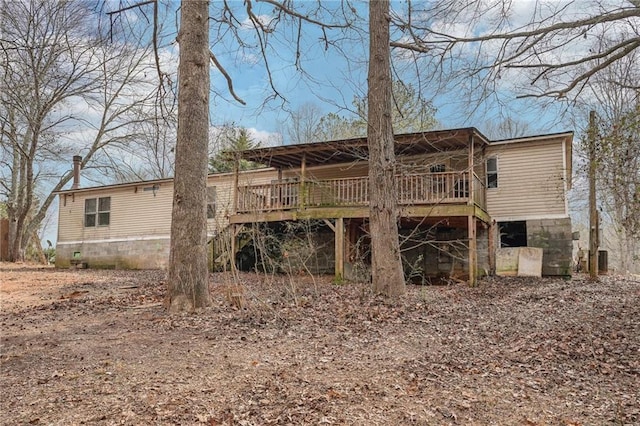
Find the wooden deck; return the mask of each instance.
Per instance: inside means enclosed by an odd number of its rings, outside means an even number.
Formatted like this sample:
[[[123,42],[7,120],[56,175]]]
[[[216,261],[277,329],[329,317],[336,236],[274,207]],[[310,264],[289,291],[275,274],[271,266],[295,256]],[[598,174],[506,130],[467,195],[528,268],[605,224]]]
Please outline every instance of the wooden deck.
[[[238,191],[236,213],[240,216],[244,215],[267,218],[290,217],[284,213],[294,211],[299,213],[305,210],[307,214],[297,216],[324,217],[333,217],[339,209],[343,213],[339,216],[348,217],[354,214],[361,217],[365,216],[369,201],[369,178],[365,177],[345,178],[314,181],[287,180],[277,181],[267,184],[239,186]],[[445,206],[469,206],[486,211],[485,186],[478,176],[467,171],[449,172],[401,175],[397,177],[398,202],[403,212],[410,208]],[[470,190],[470,181],[473,177],[472,194]],[[237,223],[243,220],[231,220]]]

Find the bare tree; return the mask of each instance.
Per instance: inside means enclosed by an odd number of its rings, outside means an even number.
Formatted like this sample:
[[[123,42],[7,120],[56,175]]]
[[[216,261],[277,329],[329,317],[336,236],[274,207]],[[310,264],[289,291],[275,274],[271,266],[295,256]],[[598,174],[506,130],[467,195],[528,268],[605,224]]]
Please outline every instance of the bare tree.
[[[481,102],[489,96],[497,96],[506,89],[515,91],[519,97],[549,97],[557,99],[576,98],[582,93],[593,78],[640,47],[638,28],[640,24],[640,0],[609,2],[599,0],[562,2],[538,0],[524,4],[507,0],[486,3],[482,1],[457,2],[442,0],[434,2],[407,2],[406,9],[393,14],[392,23],[396,37],[391,44],[395,48],[414,53],[423,66],[432,66],[434,81],[446,76],[458,89],[465,88],[465,92],[476,102]],[[640,84],[636,81],[629,85],[638,90]]]
[[[430,101],[423,99],[421,93],[411,84],[395,79],[391,84],[392,99],[391,116],[394,132],[402,133],[418,132],[435,128],[438,124],[435,115],[436,110]],[[363,137],[367,133],[368,97],[355,95],[352,101],[352,114],[347,116],[332,112],[321,117],[314,133],[324,140],[358,137]]]
[[[622,271],[630,271],[637,272],[638,256],[638,248],[640,248],[640,102],[632,106],[615,121],[601,126],[597,152],[597,169],[598,185],[601,189],[600,197],[613,226],[617,243],[614,247],[618,253],[619,266]]]
[[[396,169],[394,147],[394,136],[392,118],[392,101],[389,34],[389,0],[380,0],[369,3],[370,47],[368,81],[368,108],[367,133],[369,149],[370,217],[370,225],[373,291],[392,297],[396,297],[406,292],[399,245],[396,183],[395,174]]]
[[[637,268],[640,245],[639,223],[635,218],[640,217],[640,205],[637,196],[640,166],[637,161],[639,142],[637,136],[640,99],[640,91],[632,88],[640,79],[640,71],[637,66],[640,52],[636,51],[621,59],[596,75],[590,82],[577,108],[576,115],[583,118],[590,110],[594,110],[598,118],[597,129],[596,163],[598,195],[598,207],[601,213],[602,237],[601,246],[609,250],[609,259],[610,265],[623,271],[633,271]],[[576,221],[586,222],[580,213],[585,209],[583,202],[585,198],[588,154],[590,148],[585,137],[575,143],[576,175],[574,186],[574,198],[571,203],[574,210],[573,216]]]
[[[635,87],[640,79],[640,50],[633,52],[617,61],[601,72],[591,80],[582,102],[584,110],[595,110],[601,121],[611,124],[620,121],[622,117],[629,114],[640,102],[640,88]]]
[[[357,137],[362,137],[366,135],[366,120],[362,120],[359,118],[349,118],[334,112],[330,112],[322,117],[319,122],[316,132],[319,136],[319,140],[330,140],[345,139]]]
[[[170,311],[192,310],[209,305],[208,278],[206,248],[206,189],[209,117],[208,110],[210,84],[208,64],[209,60],[226,79],[228,92],[237,102],[245,103],[235,92],[232,79],[213,50],[209,49],[209,20],[213,21],[217,37],[217,45],[222,46],[225,38],[223,34],[231,34],[232,41],[242,50],[257,46],[268,75],[273,97],[284,99],[273,81],[268,59],[269,41],[279,23],[294,22],[300,29],[303,22],[319,26],[324,31],[328,28],[345,26],[341,24],[330,25],[320,22],[315,17],[326,12],[324,5],[319,3],[301,14],[284,3],[268,1],[275,9],[275,16],[269,22],[254,12],[252,0],[245,1],[244,5],[250,28],[254,29],[255,43],[245,43],[241,29],[246,29],[246,23],[238,17],[233,3],[225,2],[215,5],[220,8],[209,14],[209,2],[205,0],[183,0],[181,4],[180,30],[178,38],[180,45],[179,88],[178,93],[178,136],[176,148],[176,158],[170,256],[166,302]],[[295,49],[297,61],[303,55],[299,37]]]
[[[168,277],[168,289],[165,302],[170,311],[189,311],[210,305],[211,301],[208,287],[207,244],[206,188],[207,174],[209,117],[209,92],[210,88],[209,75],[209,0],[183,0],[181,6],[179,41],[180,45],[180,53],[178,91],[178,123],[171,235],[171,244]]]
[[[532,133],[531,126],[527,121],[507,116],[503,119],[497,122],[490,122],[485,129],[485,133],[489,138],[497,140],[498,139],[505,139],[522,137]]]
[[[305,102],[295,110],[291,112],[291,118],[285,130],[288,137],[288,141],[293,144],[314,142],[320,140],[318,132],[318,128],[323,115],[321,109],[317,104],[309,102]]]
[[[117,155],[118,162],[116,170],[128,181],[136,180],[159,179],[172,177],[174,173],[177,115],[171,111],[165,111],[162,118],[157,117],[154,111],[142,111],[140,121],[131,130],[137,137],[128,144],[121,147]]]
[[[106,153],[109,147],[124,143],[132,137],[126,128],[139,120],[136,111],[153,97],[146,91],[144,75],[146,64],[144,51],[126,44],[117,43],[107,44],[101,34],[96,17],[86,3],[45,0],[37,2],[3,2],[0,6],[0,24],[2,36],[0,43],[0,85],[0,152],[0,192],[7,200],[7,211],[10,222],[10,260],[23,260],[29,241],[38,229],[55,197],[54,192],[63,188],[72,178],[70,159],[73,154],[81,154],[83,168],[94,166],[94,156]]]

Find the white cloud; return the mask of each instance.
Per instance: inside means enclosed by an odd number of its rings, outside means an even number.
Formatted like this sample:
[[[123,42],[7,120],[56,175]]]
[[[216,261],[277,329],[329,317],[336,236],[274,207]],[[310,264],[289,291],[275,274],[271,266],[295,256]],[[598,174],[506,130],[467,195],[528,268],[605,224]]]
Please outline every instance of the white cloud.
[[[259,142],[262,147],[276,146],[282,144],[282,134],[275,132],[271,132],[263,130],[259,130],[254,128],[247,128],[252,138],[257,142]]]
[[[268,29],[273,22],[274,17],[264,14],[260,14],[255,16],[258,23],[254,23],[248,15],[242,23],[242,29],[254,29],[255,25],[259,24]]]

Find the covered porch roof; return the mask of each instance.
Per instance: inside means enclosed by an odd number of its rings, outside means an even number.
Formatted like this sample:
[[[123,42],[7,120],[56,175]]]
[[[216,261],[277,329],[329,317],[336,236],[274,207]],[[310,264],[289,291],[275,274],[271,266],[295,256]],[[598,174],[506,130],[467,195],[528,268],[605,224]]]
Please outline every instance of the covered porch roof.
[[[300,167],[303,162],[308,166],[336,163],[342,163],[368,159],[368,146],[366,137],[348,139],[260,148],[238,152],[240,158],[280,169]],[[470,140],[477,146],[484,146],[489,144],[489,140],[475,128],[467,128],[421,132],[395,135],[395,153],[399,156],[407,156],[469,148]]]

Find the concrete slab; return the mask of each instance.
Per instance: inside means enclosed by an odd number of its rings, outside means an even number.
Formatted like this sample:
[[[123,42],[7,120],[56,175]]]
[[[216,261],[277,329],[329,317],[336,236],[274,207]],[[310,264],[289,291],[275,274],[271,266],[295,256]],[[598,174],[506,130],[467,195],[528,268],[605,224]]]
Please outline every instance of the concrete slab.
[[[543,249],[534,247],[520,247],[518,255],[518,263],[517,276],[525,276],[542,277],[542,267]]]
[[[516,276],[518,273],[519,247],[515,247],[511,248],[498,248],[496,251],[496,275],[501,276]]]

